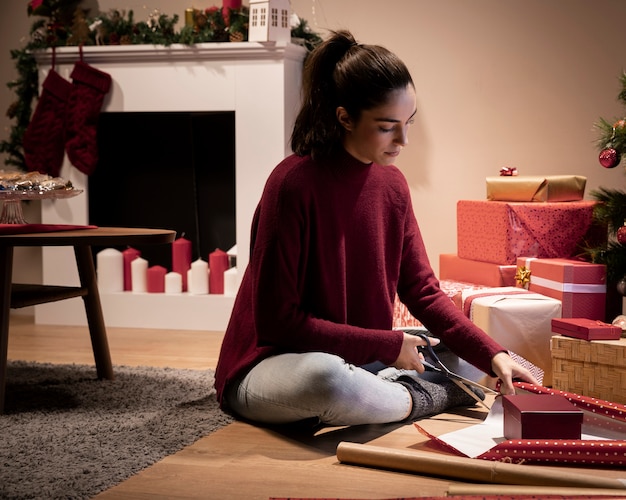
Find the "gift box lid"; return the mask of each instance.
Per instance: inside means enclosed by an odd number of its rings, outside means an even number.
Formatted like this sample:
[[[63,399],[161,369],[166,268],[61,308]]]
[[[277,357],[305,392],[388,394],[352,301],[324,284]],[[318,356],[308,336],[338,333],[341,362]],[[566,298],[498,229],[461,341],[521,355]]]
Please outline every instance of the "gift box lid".
[[[593,340],[617,340],[621,338],[622,330],[619,326],[612,325],[601,321],[585,318],[553,318],[551,323],[552,327],[552,332],[566,336],[590,341]]]
[[[502,401],[504,413],[504,438],[509,439],[580,439],[584,412],[575,406],[564,396],[541,394],[502,395]]]

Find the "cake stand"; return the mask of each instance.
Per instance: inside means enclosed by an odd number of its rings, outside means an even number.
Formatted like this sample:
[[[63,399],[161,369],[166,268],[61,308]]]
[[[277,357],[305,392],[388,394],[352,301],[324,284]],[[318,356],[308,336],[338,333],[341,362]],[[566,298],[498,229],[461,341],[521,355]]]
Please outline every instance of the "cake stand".
[[[22,201],[31,200],[58,199],[62,199],[74,197],[83,192],[82,189],[67,188],[69,189],[41,190],[0,190],[0,199],[3,203],[2,211],[0,215],[0,224],[28,224],[23,215],[22,206]]]

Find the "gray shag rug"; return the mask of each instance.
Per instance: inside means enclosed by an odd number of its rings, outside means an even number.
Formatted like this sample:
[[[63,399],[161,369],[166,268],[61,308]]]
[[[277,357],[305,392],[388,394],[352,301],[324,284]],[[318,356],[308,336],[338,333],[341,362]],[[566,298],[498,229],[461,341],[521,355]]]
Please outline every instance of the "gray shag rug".
[[[97,380],[94,366],[41,364],[25,362],[9,362],[5,414],[0,416],[0,499],[48,498],[87,499],[119,483],[163,458],[176,452],[231,422],[232,418],[219,409],[215,396],[213,371],[185,370],[162,368],[114,366],[115,381]]]

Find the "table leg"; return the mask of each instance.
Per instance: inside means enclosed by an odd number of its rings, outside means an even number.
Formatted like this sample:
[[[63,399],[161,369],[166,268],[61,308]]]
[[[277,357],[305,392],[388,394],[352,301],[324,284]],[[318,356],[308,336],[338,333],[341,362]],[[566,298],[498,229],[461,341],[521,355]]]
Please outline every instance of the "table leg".
[[[113,379],[114,377],[103,314],[101,306],[97,284],[97,278],[93,258],[92,251],[90,246],[81,245],[73,247],[76,259],[81,285],[87,289],[88,293],[83,297],[89,328],[96,366],[98,377],[106,379]]]
[[[13,247],[2,245],[0,248],[0,278],[2,282],[0,286],[0,415],[4,412],[6,389],[8,342],[10,315],[12,276]]]

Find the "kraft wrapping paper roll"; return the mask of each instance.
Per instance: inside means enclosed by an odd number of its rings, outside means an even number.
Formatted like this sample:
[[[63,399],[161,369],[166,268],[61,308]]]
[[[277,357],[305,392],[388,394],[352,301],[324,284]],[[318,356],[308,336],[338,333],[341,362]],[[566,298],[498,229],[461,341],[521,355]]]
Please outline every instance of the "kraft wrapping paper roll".
[[[586,475],[581,472],[573,473],[558,469],[539,466],[513,464],[450,456],[412,450],[402,450],[345,442],[340,442],[336,454],[339,461],[353,464],[450,478],[460,480],[470,480],[478,482],[517,485],[561,486],[615,489],[626,489],[626,480],[598,477]]]

